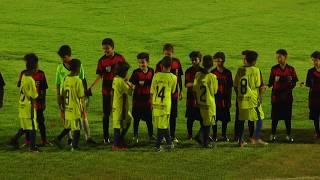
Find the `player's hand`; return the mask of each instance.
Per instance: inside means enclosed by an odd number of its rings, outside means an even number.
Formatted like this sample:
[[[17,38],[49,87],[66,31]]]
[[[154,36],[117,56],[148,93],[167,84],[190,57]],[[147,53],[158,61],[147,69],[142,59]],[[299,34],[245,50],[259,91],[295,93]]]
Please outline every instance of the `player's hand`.
[[[60,111],[60,116],[61,120],[64,120],[65,119],[65,115],[64,111]]]
[[[183,98],[183,92],[180,92],[179,95],[179,100],[182,100]]]
[[[85,93],[85,96],[89,97],[92,96],[92,92],[91,88],[88,88]]]
[[[192,87],[193,87],[193,83],[191,82],[187,83],[186,86],[187,88]]]
[[[263,85],[263,86],[260,87],[260,92],[262,93],[266,91],[268,87],[268,86]]]
[[[85,121],[86,120],[88,119],[88,115],[87,112],[82,112],[82,117]]]

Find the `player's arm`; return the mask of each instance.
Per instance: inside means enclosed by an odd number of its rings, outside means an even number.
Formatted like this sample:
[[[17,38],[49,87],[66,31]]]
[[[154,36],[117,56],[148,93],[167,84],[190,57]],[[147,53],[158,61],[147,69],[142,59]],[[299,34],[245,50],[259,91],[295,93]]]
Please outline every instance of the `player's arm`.
[[[301,84],[301,86],[305,85],[306,87],[310,87],[309,88],[313,86],[312,81],[313,83],[311,72],[312,71],[308,70],[306,80],[304,85],[303,81]]]
[[[233,87],[236,94],[237,96],[238,94],[238,89],[239,75],[239,69],[238,69],[234,79]]]
[[[121,120],[122,121],[121,124],[123,124],[123,123],[126,119],[126,115],[128,111],[126,104],[128,96],[126,95],[128,94],[123,94],[123,100],[121,101],[123,101],[122,105],[122,109],[121,116],[122,117]]]
[[[183,72],[182,67],[180,61],[179,63],[179,67],[178,74],[179,78],[177,78],[178,82],[177,81],[179,88],[179,99],[182,100],[183,96],[183,88],[182,90],[183,86],[182,80]]]
[[[292,72],[291,87],[291,89],[295,88],[296,84],[298,81],[298,77],[294,68],[293,67]]]
[[[268,87],[272,87],[274,83],[275,79],[275,77],[273,73],[273,67],[270,72],[269,80]]]

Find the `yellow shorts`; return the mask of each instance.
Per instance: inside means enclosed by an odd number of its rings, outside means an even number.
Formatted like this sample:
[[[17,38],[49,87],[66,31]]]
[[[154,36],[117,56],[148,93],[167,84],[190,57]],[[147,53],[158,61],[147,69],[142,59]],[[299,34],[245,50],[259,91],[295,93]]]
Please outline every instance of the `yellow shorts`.
[[[80,119],[72,120],[66,120],[65,118],[64,123],[64,128],[67,129],[71,129],[71,131],[80,130],[81,130],[81,121]]]
[[[33,126],[34,124],[34,129],[37,130],[37,126],[38,127],[35,119],[33,120],[26,118],[20,118],[20,124],[22,129],[25,130],[33,130]]]
[[[239,120],[245,120],[256,121],[260,119],[263,120],[264,118],[264,113],[262,109],[262,108],[261,104],[260,106],[256,108],[244,109],[239,109]]]
[[[130,125],[133,118],[130,112],[128,112],[125,119],[123,120],[121,120],[120,115],[114,114],[112,115],[113,123],[113,128],[118,129],[125,128],[123,129],[129,128]]]
[[[168,129],[169,127],[170,118],[170,114],[166,115],[158,116],[155,116],[154,115],[153,120],[157,128],[162,129]]]

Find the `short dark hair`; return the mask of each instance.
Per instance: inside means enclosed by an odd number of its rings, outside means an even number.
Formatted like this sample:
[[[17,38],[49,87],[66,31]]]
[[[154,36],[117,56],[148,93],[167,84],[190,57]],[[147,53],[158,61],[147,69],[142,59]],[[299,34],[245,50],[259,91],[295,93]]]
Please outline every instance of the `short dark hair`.
[[[163,50],[164,52],[165,50],[174,52],[174,48],[172,44],[170,43],[166,43],[165,45],[164,43]]]
[[[201,61],[202,55],[200,52],[201,51],[193,51],[189,54],[189,57],[190,59],[199,58]]]
[[[80,69],[81,65],[81,61],[78,59],[72,59],[70,63],[70,70],[74,72],[74,71],[78,71]]]
[[[225,54],[222,52],[217,52],[213,55],[213,59],[223,59],[221,60],[225,61]]]
[[[121,61],[123,62],[118,62],[120,63],[116,64],[115,69],[115,74],[123,78],[125,78],[130,67],[130,65],[125,61]]]
[[[31,53],[27,54],[24,57],[24,59],[26,63],[26,68],[28,71],[32,71],[36,69],[37,67],[38,61],[38,57],[35,55],[37,54]]]
[[[320,51],[314,51],[311,55],[310,54],[311,58],[318,59],[320,59]]]
[[[246,57],[245,58],[248,63],[251,64],[255,61],[256,61],[258,57],[258,53],[255,51],[249,50],[248,52],[247,50]]]
[[[105,38],[104,40],[103,38],[102,45],[108,45],[112,47],[113,49],[114,47],[114,41],[110,38]]]
[[[137,59],[145,59],[148,63],[149,61],[149,54],[145,52],[142,52],[137,55]]]
[[[62,45],[59,49],[57,53],[58,53],[58,55],[62,58],[66,56],[71,56],[71,47],[68,45]]]
[[[245,54],[247,54],[249,50],[245,50],[240,53],[245,56],[247,55]]]
[[[209,69],[213,66],[213,59],[211,55],[206,55],[203,57],[203,61],[202,64],[204,68]]]
[[[161,60],[161,64],[166,68],[167,68],[171,67],[172,59],[171,57],[167,56],[163,57],[163,59]]]
[[[284,49],[280,49],[276,51],[276,54],[279,54],[285,56],[286,58],[288,54],[286,50]]]

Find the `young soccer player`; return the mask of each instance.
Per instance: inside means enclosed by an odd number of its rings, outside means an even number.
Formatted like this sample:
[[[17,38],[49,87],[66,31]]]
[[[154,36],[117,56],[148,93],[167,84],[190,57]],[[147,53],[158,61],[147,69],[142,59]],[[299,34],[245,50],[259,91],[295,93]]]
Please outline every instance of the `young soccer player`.
[[[276,131],[279,119],[285,121],[286,130],[287,134],[286,139],[289,143],[295,141],[291,135],[291,124],[292,108],[293,98],[292,91],[295,86],[298,79],[294,67],[287,64],[288,55],[287,51],[283,49],[276,50],[276,56],[278,64],[272,67],[270,74],[269,82],[268,86],[273,88],[272,89],[271,101],[272,107],[272,111],[271,115],[272,121],[272,133],[270,137],[270,141],[276,141]]]
[[[320,129],[319,125],[320,115],[320,52],[316,51],[311,54],[311,55],[314,65],[314,67],[308,70],[306,81],[306,86],[310,88],[309,93],[309,120],[313,120],[314,124],[315,132],[315,138],[320,139]]]
[[[151,86],[151,91],[153,114],[153,119],[157,128],[157,130],[156,151],[161,151],[160,145],[164,137],[168,146],[169,144],[169,149],[172,149],[173,147],[172,139],[171,139],[169,131],[169,125],[171,113],[171,96],[176,90],[177,82],[177,78],[174,74],[170,73],[172,62],[172,58],[166,55],[161,61],[162,71],[155,74]]]
[[[114,49],[114,43],[112,39],[108,38],[107,38],[102,41],[102,48],[105,54],[99,59],[96,72],[97,76],[96,80],[93,83],[88,90],[88,95],[91,95],[91,91],[93,90],[95,86],[97,86],[100,80],[102,80],[102,86],[103,108],[103,133],[104,141],[105,145],[110,143],[109,134],[109,118],[111,111],[111,100],[112,82],[114,77],[115,67],[119,62],[121,62],[125,61],[125,58],[121,55],[115,52]]]
[[[150,98],[150,90],[152,79],[154,75],[154,70],[148,66],[149,60],[149,54],[144,52],[137,54],[138,63],[140,68],[135,69],[132,74],[130,80],[130,81],[135,87],[133,95],[132,109],[132,113],[134,120],[134,140],[137,144],[139,141],[138,136],[138,132],[140,119],[145,121],[148,129],[148,132],[149,140],[153,140],[153,133],[152,114]]]
[[[112,85],[113,92],[112,95],[112,115],[114,134],[114,143],[111,150],[125,150],[128,148],[125,142],[125,136],[129,128],[130,124],[132,120],[132,116],[129,110],[129,104],[128,95],[132,95],[134,87],[127,79],[127,73],[130,67],[128,63],[124,61],[125,62],[119,62],[115,68],[115,76]]]
[[[218,82],[218,90],[216,96],[215,94],[216,112],[216,118],[217,122],[213,127],[213,140],[217,140],[217,123],[220,120],[222,123],[222,141],[229,141],[229,140],[226,133],[227,131],[227,126],[231,119],[230,116],[231,99],[232,93],[233,82],[232,75],[231,71],[224,67],[225,59],[225,54],[222,52],[218,52],[214,54],[213,59],[216,65],[216,68],[215,68],[210,72],[216,75]]]
[[[20,148],[19,147],[18,139],[24,134],[28,134],[28,137],[30,137],[30,151],[39,151],[35,144],[36,140],[36,132],[37,126],[36,122],[37,116],[35,105],[35,100],[38,96],[35,82],[33,78],[32,79],[33,74],[37,71],[37,63],[38,59],[30,56],[28,53],[24,58],[26,62],[26,70],[22,76],[21,81],[20,91],[19,106],[19,115],[21,127],[13,138],[11,139],[10,144],[16,148]]]
[[[67,135],[70,131],[73,133],[72,150],[79,150],[79,143],[81,124],[81,117],[85,118],[86,114],[86,110],[84,89],[82,81],[79,77],[80,70],[81,64],[80,60],[76,59],[72,59],[69,64],[71,73],[64,78],[63,85],[61,92],[62,99],[61,106],[64,113],[64,128],[62,132],[55,138],[54,143],[61,149],[61,145],[60,143],[63,137]]]
[[[166,56],[171,57],[172,61],[171,66],[171,73],[172,73],[177,76],[177,87],[171,98],[172,98],[171,110],[170,117],[170,133],[171,137],[175,143],[179,143],[178,139],[175,136],[176,126],[176,122],[178,111],[178,97],[181,101],[183,95],[182,94],[182,80],[181,76],[183,75],[183,72],[181,64],[179,59],[174,57],[173,58],[174,49],[173,45],[169,43],[168,43],[163,46],[163,52],[164,56]],[[160,63],[163,61],[159,61],[157,65],[156,66],[156,72],[161,72],[163,67],[164,66]]]
[[[215,100],[215,94],[217,93],[218,87],[218,82],[215,74],[210,73],[210,70],[213,66],[213,60],[211,55],[207,55],[203,57],[203,61],[202,63],[203,67],[200,72],[197,72],[194,82],[193,90],[195,94],[196,102],[200,109],[200,113],[202,118],[201,123],[201,130],[203,137],[203,145],[205,148],[209,148],[213,145],[209,144],[209,141],[210,129],[212,125],[215,125],[216,105]]]
[[[238,68],[237,73],[235,77],[234,83],[234,87],[237,97],[237,102],[239,113],[239,146],[242,147],[246,144],[243,138],[244,123],[246,120],[255,121],[256,123],[256,127],[253,139],[254,143],[266,145],[267,143],[260,138],[260,134],[262,126],[262,122],[264,115],[261,104],[260,92],[261,82],[261,74],[260,69],[254,66],[257,60],[258,54],[254,51],[247,51],[244,61],[244,66]]]
[[[200,109],[196,105],[196,100],[194,96],[193,90],[193,86],[196,73],[200,70],[200,64],[202,57],[201,53],[198,51],[192,51],[189,55],[189,57],[192,63],[192,66],[185,71],[185,86],[187,89],[186,111],[185,115],[187,119],[187,130],[188,134],[187,139],[191,140],[193,136],[192,127],[193,129],[193,124],[195,120],[201,120]]]
[[[36,71],[32,74],[32,78],[33,78],[36,84],[36,85],[38,96],[35,100],[35,107],[37,114],[37,122],[41,137],[41,141],[40,145],[44,146],[46,145],[50,145],[50,144],[47,140],[46,134],[46,130],[44,113],[46,106],[46,90],[48,89],[48,85],[46,79],[45,73],[41,70],[38,67],[38,58],[35,54],[31,53],[32,54],[27,54],[25,57],[25,62],[29,59],[34,59],[32,60],[36,62],[37,67]],[[18,87],[20,88],[21,84],[22,77],[27,71],[28,70],[23,70],[20,74],[17,86]],[[29,137],[26,137],[25,144],[27,146],[30,142]]]
[[[71,47],[67,45],[62,45],[58,51],[58,54],[62,60],[62,63],[58,65],[56,72],[56,82],[57,94],[58,104],[60,108],[62,104],[61,98],[60,100],[59,98],[61,97],[60,93],[63,86],[63,82],[65,77],[70,74],[71,70],[70,68],[70,64],[73,58],[72,57],[72,52]],[[90,132],[89,124],[88,121],[87,116],[81,120],[83,121],[82,123],[84,127],[87,144],[96,144],[96,143],[92,138]],[[87,89],[87,84],[84,71],[82,64],[80,66],[80,70],[79,77],[82,81],[85,92]],[[70,133],[68,141],[69,145],[72,142],[71,135]]]
[[[2,76],[1,71],[0,74],[0,108],[4,107],[3,106],[3,104],[4,90],[5,82]]]

